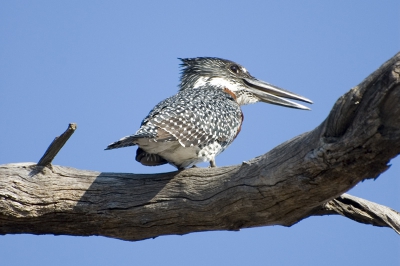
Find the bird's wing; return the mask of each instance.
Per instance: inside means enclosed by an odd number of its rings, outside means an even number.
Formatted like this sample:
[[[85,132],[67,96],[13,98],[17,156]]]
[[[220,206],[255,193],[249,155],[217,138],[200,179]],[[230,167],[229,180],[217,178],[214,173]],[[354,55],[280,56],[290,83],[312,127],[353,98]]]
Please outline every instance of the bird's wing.
[[[167,99],[155,107],[143,121],[142,128],[150,126],[156,126],[157,130],[157,141],[165,140],[169,141],[174,139],[179,141],[182,146],[187,147],[197,145],[202,145],[216,140],[220,142],[229,143],[233,141],[241,124],[242,114],[239,106],[231,96],[221,90],[213,89],[200,88],[196,89],[185,90]],[[136,134],[144,132],[140,129]]]
[[[204,145],[210,142],[217,141],[222,144],[230,144],[238,133],[242,118],[240,107],[230,95],[218,89],[197,88],[180,91],[179,93],[164,100],[155,106],[144,119],[141,124],[141,128],[133,135],[127,136],[116,142],[110,144],[106,149],[112,149],[136,145],[138,139],[145,138],[153,139],[158,142],[167,141],[178,141],[184,147]]]

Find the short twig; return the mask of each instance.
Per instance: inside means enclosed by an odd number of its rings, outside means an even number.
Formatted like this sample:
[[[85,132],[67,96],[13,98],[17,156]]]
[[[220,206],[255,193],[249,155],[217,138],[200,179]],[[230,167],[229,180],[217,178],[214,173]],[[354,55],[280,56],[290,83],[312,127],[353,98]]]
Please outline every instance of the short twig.
[[[61,135],[55,138],[48,148],[47,149],[45,153],[42,157],[37,164],[39,166],[48,166],[53,160],[58,153],[74,132],[78,126],[74,123],[70,123],[67,130]]]

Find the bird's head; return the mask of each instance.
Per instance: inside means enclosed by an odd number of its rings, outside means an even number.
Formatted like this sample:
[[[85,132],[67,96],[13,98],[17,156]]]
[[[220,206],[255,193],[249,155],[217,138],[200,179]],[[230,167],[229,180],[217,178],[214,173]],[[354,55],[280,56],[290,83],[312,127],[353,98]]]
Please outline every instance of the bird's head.
[[[181,59],[182,73],[180,86],[180,90],[193,89],[197,89],[211,86],[220,89],[227,89],[235,94],[238,104],[243,105],[258,102],[259,101],[293,108],[309,110],[309,108],[300,104],[291,101],[284,98],[297,100],[309,103],[312,103],[312,101],[304,97],[280,88],[268,83],[255,78],[242,66],[232,61],[211,57],[200,57],[194,58]]]

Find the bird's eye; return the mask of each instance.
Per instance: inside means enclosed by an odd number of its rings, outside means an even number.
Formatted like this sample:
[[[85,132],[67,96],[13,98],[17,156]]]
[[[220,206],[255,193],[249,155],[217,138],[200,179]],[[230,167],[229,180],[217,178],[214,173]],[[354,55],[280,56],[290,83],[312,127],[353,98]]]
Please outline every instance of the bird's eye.
[[[240,73],[240,67],[237,65],[234,64],[230,66],[230,69],[233,73],[238,74]]]

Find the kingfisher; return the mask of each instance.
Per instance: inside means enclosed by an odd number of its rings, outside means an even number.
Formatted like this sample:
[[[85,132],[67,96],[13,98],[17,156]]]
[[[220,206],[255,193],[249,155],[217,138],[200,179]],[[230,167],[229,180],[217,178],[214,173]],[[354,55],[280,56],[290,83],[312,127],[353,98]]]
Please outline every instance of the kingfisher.
[[[222,152],[230,145],[240,132],[244,117],[241,109],[242,105],[259,102],[263,102],[297,109],[310,110],[309,108],[287,99],[296,100],[312,104],[312,101],[304,97],[255,78],[242,66],[232,61],[213,57],[181,58],[181,77],[178,93],[158,103],[143,120],[139,129],[135,134],[127,136],[107,146],[106,150],[138,145],[135,160],[146,166],[156,166],[169,163],[180,170],[193,166],[201,162],[209,162],[210,167],[216,167],[215,157]]]

